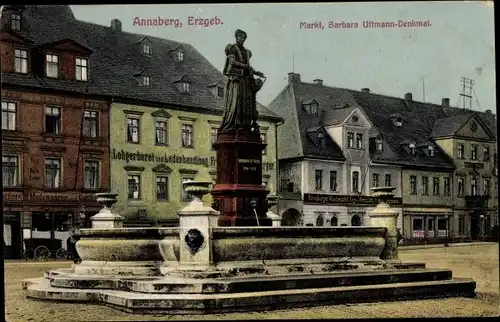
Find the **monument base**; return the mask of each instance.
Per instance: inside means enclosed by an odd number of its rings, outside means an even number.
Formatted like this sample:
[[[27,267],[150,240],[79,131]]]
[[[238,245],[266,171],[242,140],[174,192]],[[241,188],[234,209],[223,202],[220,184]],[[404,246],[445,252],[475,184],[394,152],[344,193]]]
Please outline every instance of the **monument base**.
[[[218,133],[217,140],[213,145],[217,153],[217,183],[212,191],[215,207],[220,213],[218,226],[272,226],[272,221],[265,215],[268,209],[266,197],[269,192],[262,184],[262,152],[266,145],[262,143],[258,129],[248,127],[243,129],[231,130],[225,130]]]

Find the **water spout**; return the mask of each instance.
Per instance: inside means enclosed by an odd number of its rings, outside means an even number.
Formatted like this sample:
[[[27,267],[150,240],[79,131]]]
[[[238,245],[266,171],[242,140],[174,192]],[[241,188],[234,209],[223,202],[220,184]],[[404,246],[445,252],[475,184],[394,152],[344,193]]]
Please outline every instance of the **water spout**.
[[[255,207],[253,210],[257,221],[257,225],[260,226],[260,225],[257,213]]]

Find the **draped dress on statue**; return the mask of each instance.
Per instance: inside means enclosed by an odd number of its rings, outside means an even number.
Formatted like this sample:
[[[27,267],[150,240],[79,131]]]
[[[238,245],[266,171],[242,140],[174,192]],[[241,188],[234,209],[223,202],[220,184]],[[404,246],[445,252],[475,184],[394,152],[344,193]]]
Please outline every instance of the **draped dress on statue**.
[[[223,118],[220,130],[227,130],[243,128],[247,126],[250,127],[255,115],[255,85],[252,70],[249,66],[249,60],[252,53],[241,45],[235,44],[231,44],[225,47],[226,61],[223,73],[228,77],[226,88],[225,107]]]

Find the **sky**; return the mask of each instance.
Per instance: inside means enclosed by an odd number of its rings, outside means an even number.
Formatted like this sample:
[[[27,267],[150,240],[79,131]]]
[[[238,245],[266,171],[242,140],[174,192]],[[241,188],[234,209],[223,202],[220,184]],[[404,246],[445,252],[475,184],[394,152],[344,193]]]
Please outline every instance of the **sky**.
[[[224,49],[227,44],[234,43],[234,33],[236,29],[242,29],[249,34],[244,46],[252,51],[251,66],[267,75],[266,83],[258,95],[258,101],[267,106],[287,84],[287,74],[293,71],[300,74],[302,81],[311,82],[315,79],[322,79],[324,85],[358,90],[368,88],[375,93],[403,98],[405,93],[412,92],[414,100],[440,104],[443,97],[450,98],[450,105],[463,105],[459,95],[462,91],[461,76],[474,80],[472,95],[472,109],[484,111],[490,109],[496,114],[494,24],[493,2],[482,1],[464,2],[427,2],[318,3],[255,4],[111,5],[71,5],[76,19],[109,26],[112,19],[120,19],[123,31],[154,36],[191,44],[215,66],[222,71],[225,58]],[[147,26],[138,24],[139,19],[176,19],[183,24],[164,26]],[[400,21],[424,21],[430,26],[416,27],[399,27]],[[391,27],[368,28],[369,22],[394,22]],[[202,26],[191,24],[199,19],[212,19],[212,25]],[[331,22],[346,26],[350,23],[358,28],[330,28]],[[319,26],[324,28],[303,28],[307,26]]]

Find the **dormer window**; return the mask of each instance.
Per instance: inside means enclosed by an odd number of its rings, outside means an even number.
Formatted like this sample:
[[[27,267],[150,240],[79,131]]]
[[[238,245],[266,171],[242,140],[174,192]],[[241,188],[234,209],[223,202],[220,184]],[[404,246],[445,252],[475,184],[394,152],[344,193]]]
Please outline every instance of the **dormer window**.
[[[434,156],[435,152],[434,146],[430,145],[428,147],[428,155],[430,156]]]
[[[383,149],[383,143],[382,138],[376,138],[376,150],[378,151],[382,151]]]
[[[317,145],[321,147],[324,147],[326,142],[325,143],[325,138],[324,133],[320,132],[318,132],[317,135]]]
[[[15,58],[14,62],[15,72],[20,73],[27,73],[28,71],[28,54],[27,50],[15,49]]]
[[[75,69],[75,74],[76,80],[85,81],[89,80],[88,79],[88,59],[82,58],[76,58]]]
[[[144,86],[150,86],[150,77],[151,76],[145,75],[142,76],[141,85]]]
[[[180,82],[179,84],[179,88],[181,92],[189,92],[190,90],[190,84],[186,82]]]
[[[396,128],[402,127],[403,122],[403,118],[402,117],[399,113],[395,113],[390,115],[390,118],[392,122],[394,127],[398,127]]]
[[[20,31],[21,29],[21,17],[19,14],[15,13],[11,14],[11,26],[12,30],[16,31]]]
[[[178,51],[180,52],[177,52],[176,58],[178,62],[180,62],[184,61],[184,52],[182,51]]]
[[[151,44],[149,41],[144,41],[142,44],[142,50],[143,54],[148,55],[152,55],[152,51]]]
[[[315,103],[311,103],[310,108],[310,114],[316,116],[317,116],[318,112],[318,105]]]
[[[313,98],[313,100],[302,102],[302,106],[305,111],[309,114],[315,116],[319,115],[318,114],[318,104]]]
[[[58,77],[58,55],[48,54],[46,56],[46,75],[47,77],[56,78]]]
[[[415,143],[409,143],[408,147],[411,155],[415,155],[416,153],[416,147]]]
[[[217,96],[220,98],[224,97],[224,88],[221,86],[217,86]]]

